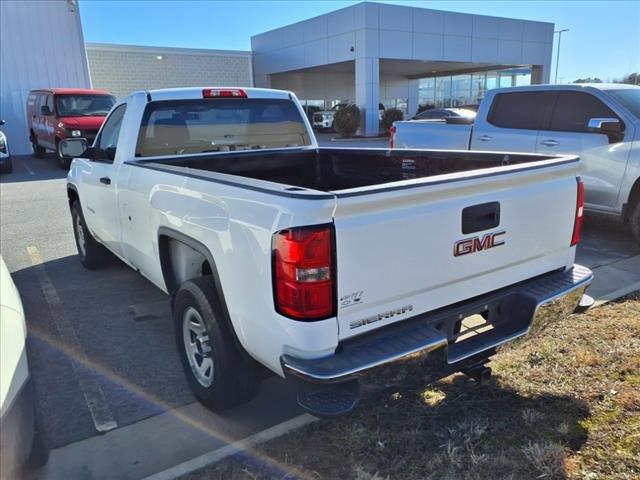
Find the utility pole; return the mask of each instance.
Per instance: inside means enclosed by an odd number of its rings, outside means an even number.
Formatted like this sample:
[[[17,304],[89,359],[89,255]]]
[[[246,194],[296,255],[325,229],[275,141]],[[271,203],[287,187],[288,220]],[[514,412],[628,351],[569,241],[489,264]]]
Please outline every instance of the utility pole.
[[[556,64],[555,75],[555,79],[554,83],[557,84],[558,82],[558,70],[560,54],[561,38],[563,32],[566,32],[570,30],[568,29],[560,29],[562,30],[555,31],[554,34],[557,33],[558,35],[558,44],[557,51]]]

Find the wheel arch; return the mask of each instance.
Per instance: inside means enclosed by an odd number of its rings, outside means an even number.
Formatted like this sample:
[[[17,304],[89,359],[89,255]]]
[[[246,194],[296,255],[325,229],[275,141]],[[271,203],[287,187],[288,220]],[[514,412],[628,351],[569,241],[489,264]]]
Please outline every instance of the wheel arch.
[[[627,221],[633,209],[634,205],[640,202],[640,177],[638,177],[633,184],[630,190],[629,194],[624,210],[624,215],[623,220]]]
[[[70,207],[72,206],[74,202],[76,202],[80,203],[79,194],[77,189],[75,185],[68,183],[67,186],[67,195],[69,206]]]
[[[228,326],[237,346],[243,354],[250,358],[236,332],[228,310],[218,270],[213,256],[208,248],[201,242],[180,232],[167,227],[160,227],[158,233],[158,247],[161,269],[166,288],[170,296],[172,307],[176,293],[183,282],[199,276],[211,275],[218,298],[224,319]],[[192,251],[191,260],[200,258],[201,263],[192,267],[179,272],[174,263],[172,256],[178,252],[176,248],[184,248],[177,245],[181,244]],[[199,275],[193,275],[199,270]],[[185,252],[179,254],[186,255]]]

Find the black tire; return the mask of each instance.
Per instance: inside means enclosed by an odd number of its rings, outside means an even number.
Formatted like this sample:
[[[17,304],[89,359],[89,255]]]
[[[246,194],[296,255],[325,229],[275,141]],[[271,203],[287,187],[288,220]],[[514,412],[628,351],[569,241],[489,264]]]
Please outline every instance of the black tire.
[[[109,252],[100,244],[96,241],[87,228],[80,204],[77,201],[72,204],[71,211],[73,225],[74,235],[79,257],[82,264],[86,269],[93,270],[105,266],[109,260]]]
[[[34,157],[39,158],[43,158],[46,152],[46,149],[38,144],[37,137],[33,136],[31,140],[31,141]]]
[[[259,385],[256,373],[256,364],[237,344],[230,326],[226,320],[211,275],[190,280],[182,284],[176,294],[173,304],[173,313],[177,346],[188,382],[196,398],[205,406],[216,413],[249,401],[257,392]],[[197,368],[192,366],[191,362],[197,362],[199,354],[201,368],[206,368],[208,360],[211,359],[211,377],[208,386],[206,379],[198,379]],[[185,323],[192,325],[193,311],[197,312],[198,329],[204,328],[199,335],[184,327]],[[187,341],[195,346],[192,354],[187,353]]]
[[[59,147],[59,140],[56,140],[56,154],[58,158],[58,164],[61,169],[65,170],[69,170],[72,159],[63,157],[60,152]]]
[[[9,174],[13,172],[13,168],[12,159],[8,158],[5,163],[0,169],[0,173]]]
[[[640,200],[634,204],[630,211],[630,214],[628,219],[632,236],[637,244],[640,245]]]

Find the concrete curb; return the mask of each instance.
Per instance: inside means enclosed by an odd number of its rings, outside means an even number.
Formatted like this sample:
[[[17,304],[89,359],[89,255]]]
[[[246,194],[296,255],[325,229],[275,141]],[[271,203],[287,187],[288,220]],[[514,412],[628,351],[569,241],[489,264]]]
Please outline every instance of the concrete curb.
[[[626,286],[622,288],[605,295],[598,299],[591,308],[595,308],[616,300],[629,294],[635,291],[640,290],[640,281]]]
[[[259,444],[276,438],[312,423],[320,419],[308,414],[303,414],[289,420],[274,426],[238,441],[207,453],[147,477],[143,480],[170,480],[193,472],[214,464],[228,457],[251,448]]]

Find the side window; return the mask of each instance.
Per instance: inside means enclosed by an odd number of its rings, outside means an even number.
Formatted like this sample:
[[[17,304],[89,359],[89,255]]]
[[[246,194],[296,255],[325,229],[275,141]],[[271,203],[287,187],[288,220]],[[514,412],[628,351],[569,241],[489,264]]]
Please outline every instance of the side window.
[[[547,92],[516,92],[496,94],[488,116],[488,122],[498,127],[504,128],[537,130],[541,129],[552,98]]]
[[[35,115],[40,116],[41,114],[41,108],[45,103],[45,95],[43,94],[36,94],[35,99],[35,112],[34,110]]]
[[[557,98],[550,121],[549,130],[558,131],[580,132],[589,133],[588,122],[591,118],[619,118],[614,112],[601,101],[591,94],[580,92],[574,92],[567,91],[563,92],[559,92]]]
[[[49,94],[50,95],[46,95],[46,97],[44,105],[46,105],[48,108],[51,116],[54,112],[53,99],[53,95]]]
[[[123,119],[126,109],[126,104],[122,104],[113,111],[106,120],[95,143],[96,151],[94,159],[111,163],[115,158],[117,143],[122,124]]]

